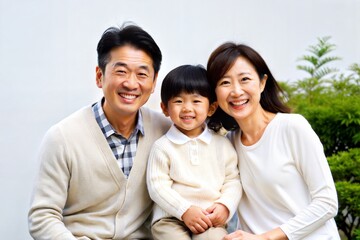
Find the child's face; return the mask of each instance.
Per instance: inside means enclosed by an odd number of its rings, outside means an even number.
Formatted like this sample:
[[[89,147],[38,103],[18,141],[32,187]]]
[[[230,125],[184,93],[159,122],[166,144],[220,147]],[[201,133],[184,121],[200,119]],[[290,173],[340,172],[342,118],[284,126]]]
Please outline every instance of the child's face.
[[[214,113],[216,108],[216,104],[209,105],[209,99],[196,93],[184,93],[184,92],[179,95],[170,99],[167,104],[167,107],[165,104],[161,103],[162,110],[166,116],[169,116],[174,123],[177,128],[183,133],[189,137],[195,137],[201,134],[203,130],[203,125],[207,117]]]

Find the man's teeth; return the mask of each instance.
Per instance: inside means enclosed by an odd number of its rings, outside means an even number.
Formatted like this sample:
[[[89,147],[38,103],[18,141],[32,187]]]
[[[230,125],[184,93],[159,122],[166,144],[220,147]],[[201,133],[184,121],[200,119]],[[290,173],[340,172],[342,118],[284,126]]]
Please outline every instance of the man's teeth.
[[[128,99],[132,99],[136,98],[136,95],[135,95],[121,94],[122,97]]]

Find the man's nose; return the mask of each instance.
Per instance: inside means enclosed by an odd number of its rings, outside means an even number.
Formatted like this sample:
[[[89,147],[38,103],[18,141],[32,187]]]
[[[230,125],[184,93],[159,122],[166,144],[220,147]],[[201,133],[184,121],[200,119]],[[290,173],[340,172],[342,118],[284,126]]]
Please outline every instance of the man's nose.
[[[130,89],[134,89],[137,88],[138,84],[138,81],[135,74],[131,73],[124,82],[124,84],[123,82],[124,86]]]

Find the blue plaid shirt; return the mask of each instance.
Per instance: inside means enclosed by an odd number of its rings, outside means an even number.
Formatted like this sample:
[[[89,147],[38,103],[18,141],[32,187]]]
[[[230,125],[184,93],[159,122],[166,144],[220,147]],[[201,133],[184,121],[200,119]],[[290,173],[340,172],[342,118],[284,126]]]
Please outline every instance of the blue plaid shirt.
[[[137,123],[134,130],[128,140],[120,134],[116,132],[107,119],[104,113],[102,106],[104,98],[92,106],[92,107],[96,120],[104,135],[115,157],[118,161],[119,166],[128,179],[136,154],[138,142],[140,134],[144,135],[144,132],[142,116],[139,110],[138,115]]]

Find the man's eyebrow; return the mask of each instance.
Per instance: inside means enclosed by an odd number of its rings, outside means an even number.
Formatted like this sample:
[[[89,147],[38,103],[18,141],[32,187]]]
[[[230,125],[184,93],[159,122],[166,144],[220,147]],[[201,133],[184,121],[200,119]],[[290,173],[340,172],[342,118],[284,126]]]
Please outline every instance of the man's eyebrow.
[[[139,65],[139,68],[145,70],[149,72],[150,71],[149,66],[145,65],[141,65],[140,67]]]
[[[126,67],[127,69],[128,65],[126,63],[122,62],[117,62],[113,64],[113,67]],[[148,65],[141,65],[139,66],[138,67],[138,68],[148,71],[150,71],[150,69]]]
[[[127,64],[122,62],[115,62],[113,65],[113,67],[119,67],[120,66],[127,67]]]

